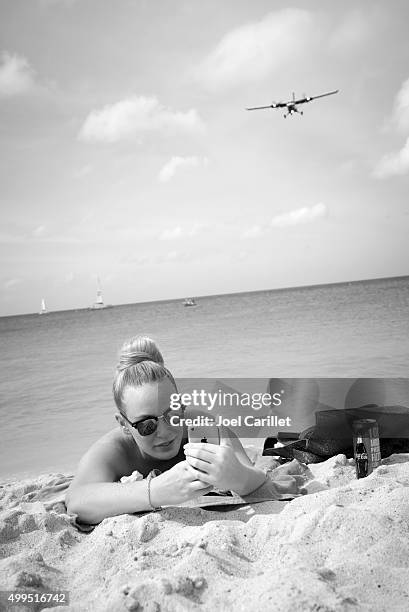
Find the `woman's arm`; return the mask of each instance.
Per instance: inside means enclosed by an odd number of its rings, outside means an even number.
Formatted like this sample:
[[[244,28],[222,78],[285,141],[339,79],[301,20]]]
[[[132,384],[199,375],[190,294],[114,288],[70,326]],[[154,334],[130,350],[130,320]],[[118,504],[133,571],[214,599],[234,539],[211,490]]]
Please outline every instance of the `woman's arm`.
[[[67,512],[76,514],[81,521],[91,524],[95,524],[110,516],[152,510],[153,507],[164,505],[175,505],[211,491],[213,487],[200,480],[197,473],[189,467],[186,461],[182,461],[152,480],[150,486],[150,497],[148,493],[148,485],[147,480],[125,483],[117,482],[122,474],[118,472],[118,466],[124,466],[120,470],[126,470],[120,450],[111,448],[108,454],[106,446],[97,446],[90,449],[82,459],[78,467],[77,473],[68,490],[66,497]]]
[[[76,514],[81,521],[91,524],[95,524],[100,522],[105,518],[121,514],[152,510],[148,500],[147,485],[146,480],[123,484],[115,482],[97,482],[73,486],[67,492],[66,500],[67,512]]]
[[[248,495],[257,489],[266,482],[267,478],[266,474],[261,469],[247,466],[243,465],[239,479],[234,487],[232,487],[232,490],[242,496]]]
[[[68,512],[77,514],[80,520],[91,524],[99,522],[109,516],[146,510],[150,509],[147,493],[147,481],[140,481],[123,484],[116,481],[124,474],[119,473],[121,469],[126,469],[124,462],[124,457],[121,449],[113,444],[104,442],[95,444],[83,457],[78,465],[77,472],[67,492],[66,499],[66,504]]]

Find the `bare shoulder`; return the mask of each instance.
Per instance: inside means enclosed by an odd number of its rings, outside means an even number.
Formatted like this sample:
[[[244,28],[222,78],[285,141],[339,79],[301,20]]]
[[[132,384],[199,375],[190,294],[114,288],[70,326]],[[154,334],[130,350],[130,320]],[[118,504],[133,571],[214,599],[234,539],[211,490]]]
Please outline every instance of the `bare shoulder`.
[[[126,438],[121,432],[120,427],[116,427],[109,431],[100,438],[90,447],[89,451],[103,449],[108,450],[112,452],[119,452],[127,450]]]
[[[128,473],[131,466],[130,455],[130,445],[121,432],[118,427],[108,432],[94,443],[86,452],[81,459],[77,469],[76,474],[72,483],[73,486],[83,484],[99,482],[114,482],[124,475]]]

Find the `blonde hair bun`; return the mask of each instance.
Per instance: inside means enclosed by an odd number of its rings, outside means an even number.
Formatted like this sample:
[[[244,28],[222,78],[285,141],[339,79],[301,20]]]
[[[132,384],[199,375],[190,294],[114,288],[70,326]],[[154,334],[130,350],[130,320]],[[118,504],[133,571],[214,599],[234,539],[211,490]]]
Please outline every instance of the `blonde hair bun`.
[[[119,372],[145,361],[149,361],[154,362],[163,366],[164,362],[162,355],[155,342],[151,338],[139,336],[137,336],[125,342],[121,348],[117,370]]]

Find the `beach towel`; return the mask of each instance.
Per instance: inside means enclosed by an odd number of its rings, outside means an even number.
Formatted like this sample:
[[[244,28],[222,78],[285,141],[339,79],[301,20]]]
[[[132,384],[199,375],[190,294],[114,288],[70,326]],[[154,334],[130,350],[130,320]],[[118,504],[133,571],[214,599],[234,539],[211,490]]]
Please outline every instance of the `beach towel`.
[[[193,508],[197,507],[210,509],[217,508],[244,505],[266,501],[287,501],[300,496],[302,494],[284,494],[280,492],[280,483],[275,481],[270,477],[272,470],[267,469],[265,482],[248,495],[242,496],[232,491],[222,491],[216,488],[212,491],[206,494],[176,505],[178,507],[188,507]],[[125,482],[136,481],[142,479],[142,475],[137,472],[134,472],[129,476],[121,478],[121,482]],[[152,470],[152,477],[160,476],[160,470]],[[163,508],[170,507],[175,507],[174,503],[173,505],[164,505]]]
[[[267,501],[289,501],[303,494],[283,494],[279,492],[279,485],[275,483],[266,474],[266,481],[259,487],[249,495],[242,496],[230,491],[215,491],[207,494],[179,504],[168,505],[164,505],[163,509],[173,507],[190,508],[201,508],[209,510],[214,510],[226,512],[238,506],[245,506],[250,504],[259,503]],[[86,532],[92,531],[97,525],[89,525],[79,520],[77,515],[71,513],[70,518],[72,523],[79,531]],[[135,513],[137,515],[146,514],[146,511]],[[154,473],[153,477],[160,474]]]

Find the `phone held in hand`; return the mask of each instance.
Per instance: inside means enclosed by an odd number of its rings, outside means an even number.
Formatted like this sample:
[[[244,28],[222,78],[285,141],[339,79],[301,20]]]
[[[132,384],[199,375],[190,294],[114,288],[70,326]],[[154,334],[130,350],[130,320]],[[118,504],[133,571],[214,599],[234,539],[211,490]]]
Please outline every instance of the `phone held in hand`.
[[[220,444],[220,435],[219,428],[215,425],[211,425],[207,426],[188,426],[188,436],[189,442],[198,443],[208,443],[218,445]]]

